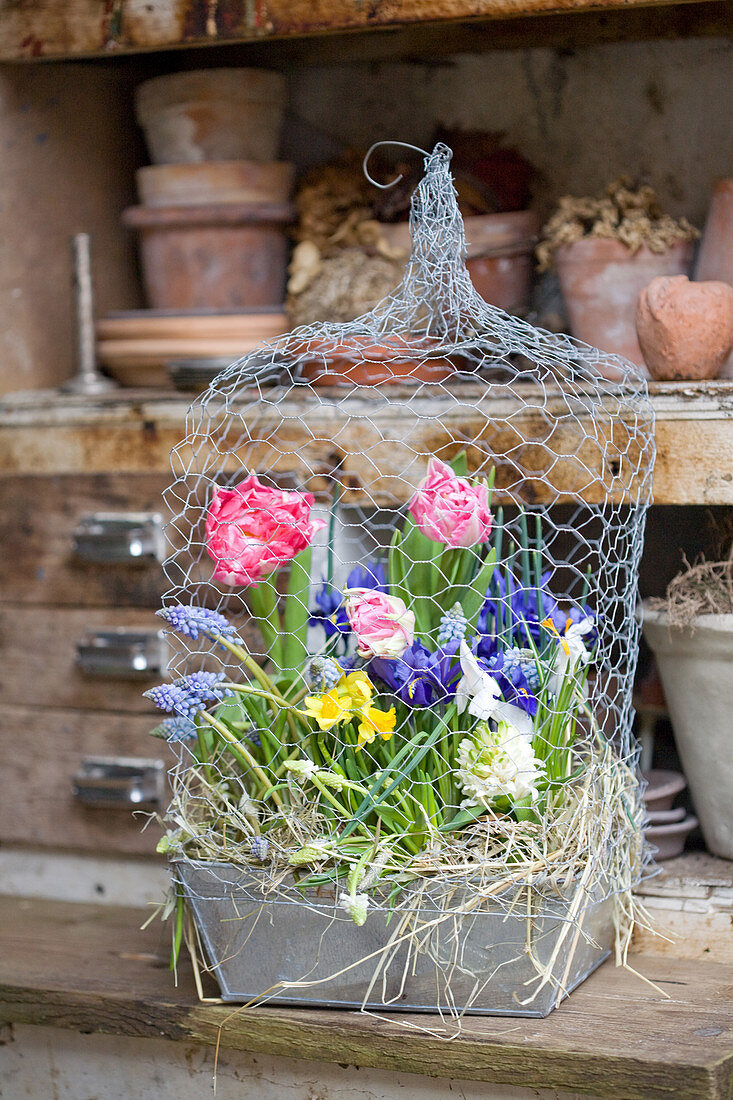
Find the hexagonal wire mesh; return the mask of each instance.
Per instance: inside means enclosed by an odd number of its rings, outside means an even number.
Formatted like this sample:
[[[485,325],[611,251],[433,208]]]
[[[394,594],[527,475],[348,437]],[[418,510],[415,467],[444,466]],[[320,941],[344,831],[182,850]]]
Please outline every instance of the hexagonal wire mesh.
[[[410,1005],[408,975],[429,959],[432,989],[419,1003],[455,1013],[477,1006],[491,1012],[491,990],[512,959],[531,960],[531,974],[509,999],[519,1012],[549,988],[555,1003],[574,980],[569,946],[594,941],[583,916],[613,896],[622,955],[632,921],[631,887],[645,862],[630,703],[637,647],[636,582],[654,454],[652,412],[645,383],[631,364],[562,336],[541,331],[487,304],[475,293],[464,264],[465,238],[449,168],[450,149],[436,145],[411,203],[412,252],[400,287],[370,313],[349,324],[316,324],[296,330],[227,368],[191,406],[185,438],[173,453],[167,617],[178,633],[171,670],[181,679],[152,695],[172,715],[161,730],[178,749],[168,847],[178,861],[210,863],[210,883],[253,874],[270,922],[279,905],[296,905],[316,921],[287,973],[273,963],[269,996],[339,1002],[325,929],[348,920],[385,927],[383,949],[368,949],[374,976],[342,1003]],[[508,956],[483,943],[483,971],[463,956],[470,923],[487,911],[520,915],[521,932]],[[230,922],[245,928],[230,954],[249,953],[253,907],[237,908],[235,892]],[[561,904],[553,937],[542,947],[542,913]],[[361,958],[339,963],[342,985]],[[245,980],[239,997],[266,993]]]

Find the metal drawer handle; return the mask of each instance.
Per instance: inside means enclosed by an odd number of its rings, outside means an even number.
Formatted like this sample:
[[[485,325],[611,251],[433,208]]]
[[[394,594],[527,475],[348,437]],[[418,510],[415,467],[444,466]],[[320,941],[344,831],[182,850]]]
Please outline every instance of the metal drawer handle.
[[[74,776],[72,781],[73,797],[86,806],[110,809],[145,808],[158,808],[163,805],[165,792],[165,766],[162,760],[154,759],[114,757],[83,757],[79,771]]]
[[[93,513],[82,516],[73,534],[73,547],[75,555],[82,560],[89,562],[116,564],[132,564],[154,560],[161,561],[164,556],[164,539],[162,525],[162,516],[158,513]]]
[[[90,677],[125,680],[142,680],[162,675],[166,671],[169,655],[169,648],[162,630],[135,631],[122,629],[86,633],[76,647],[76,663],[83,674]]]

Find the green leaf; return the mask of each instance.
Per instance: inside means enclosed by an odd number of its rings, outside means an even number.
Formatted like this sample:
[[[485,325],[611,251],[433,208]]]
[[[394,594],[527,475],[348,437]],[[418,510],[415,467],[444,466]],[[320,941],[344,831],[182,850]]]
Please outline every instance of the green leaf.
[[[462,598],[463,609],[470,627],[474,626],[481,608],[484,602],[495,566],[496,560],[496,550],[492,549],[471,585],[470,591]]]
[[[532,796],[529,795],[524,798],[513,803],[513,810],[518,822],[538,822],[539,818],[532,802]]]
[[[468,473],[467,454],[465,450],[461,450],[448,464],[456,475],[460,477],[466,477]]]
[[[309,546],[294,558],[291,563],[288,588],[283,619],[284,636],[283,657],[283,667],[288,670],[297,671],[302,670],[307,654],[307,633],[309,614],[309,600],[311,557],[311,547]]]
[[[461,811],[454,817],[450,820],[439,826],[439,832],[446,833],[456,831],[461,829],[476,820],[487,812],[485,806],[472,806]]]

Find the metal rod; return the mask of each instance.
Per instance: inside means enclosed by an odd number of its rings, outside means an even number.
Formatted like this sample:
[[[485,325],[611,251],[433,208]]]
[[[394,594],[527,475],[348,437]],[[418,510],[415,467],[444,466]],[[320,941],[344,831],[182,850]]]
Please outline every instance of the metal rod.
[[[61,392],[92,395],[111,391],[117,388],[116,383],[99,373],[97,369],[95,343],[94,310],[91,264],[90,236],[86,233],[79,233],[72,237],[72,265],[74,277],[75,319],[77,357],[78,369],[76,374],[60,387]]]

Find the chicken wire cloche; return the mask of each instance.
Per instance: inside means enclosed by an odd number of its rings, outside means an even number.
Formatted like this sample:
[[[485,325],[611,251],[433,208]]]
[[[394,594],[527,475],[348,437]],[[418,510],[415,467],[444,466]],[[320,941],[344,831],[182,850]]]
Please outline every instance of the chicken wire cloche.
[[[411,209],[412,253],[398,291],[354,323],[300,328],[227,368],[191,406],[185,438],[173,453],[165,618],[174,648],[170,682],[147,693],[166,714],[157,730],[176,751],[166,835],[159,846],[173,861],[176,956],[185,929],[192,954],[217,977],[224,1000],[434,1011],[459,1020],[464,1012],[544,1016],[613,949],[623,963],[635,916],[631,890],[646,863],[630,699],[637,651],[636,586],[653,460],[653,418],[645,382],[630,364],[559,335],[543,332],[485,303],[474,291],[464,265],[465,236],[449,169],[451,150],[440,144],[429,155]]]

